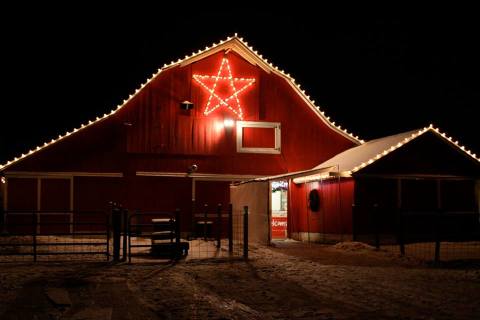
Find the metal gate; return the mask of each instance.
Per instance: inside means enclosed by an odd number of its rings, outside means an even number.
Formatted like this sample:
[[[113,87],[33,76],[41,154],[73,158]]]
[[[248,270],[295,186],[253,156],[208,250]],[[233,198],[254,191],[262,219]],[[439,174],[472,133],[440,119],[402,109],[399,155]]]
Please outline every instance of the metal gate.
[[[128,222],[124,233],[128,241],[128,259],[131,263],[133,257],[146,259],[157,258],[166,258],[177,259],[184,258],[188,260],[197,259],[213,259],[239,257],[248,259],[248,207],[241,212],[233,212],[231,204],[224,211],[221,205],[216,206],[214,210],[210,210],[206,204],[203,212],[192,215],[190,231],[180,232],[181,227],[188,227],[188,223],[181,223],[182,214],[179,209],[174,212],[131,212],[124,215],[124,219]]]

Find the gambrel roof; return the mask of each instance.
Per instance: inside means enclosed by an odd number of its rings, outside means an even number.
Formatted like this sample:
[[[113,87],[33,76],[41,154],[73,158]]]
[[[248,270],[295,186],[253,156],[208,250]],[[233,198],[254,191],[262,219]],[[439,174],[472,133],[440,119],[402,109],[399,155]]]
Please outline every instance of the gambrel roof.
[[[287,73],[275,66],[256,51],[245,41],[236,34],[232,37],[229,37],[225,40],[215,43],[211,46],[188,55],[184,59],[180,59],[175,62],[173,60],[170,64],[166,64],[156,72],[132,94],[114,109],[110,112],[96,118],[66,133],[39,146],[20,156],[15,158],[0,166],[0,171],[4,170],[16,163],[56,143],[61,141],[78,132],[105,120],[114,115],[125,106],[146,86],[164,71],[171,68],[179,66],[184,66],[221,51],[226,50],[232,50],[249,62],[259,67],[267,73],[273,73],[283,78],[326,125],[356,144],[360,145],[365,142],[346,130],[335,124],[315,103],[295,81],[296,80]]]

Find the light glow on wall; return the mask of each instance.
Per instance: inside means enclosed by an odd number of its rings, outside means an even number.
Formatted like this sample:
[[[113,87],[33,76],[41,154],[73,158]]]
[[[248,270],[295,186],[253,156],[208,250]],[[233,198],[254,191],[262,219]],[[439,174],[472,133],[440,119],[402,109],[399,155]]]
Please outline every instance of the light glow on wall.
[[[225,119],[223,123],[224,123],[224,127],[228,128],[232,128],[235,124],[234,120],[232,119]]]

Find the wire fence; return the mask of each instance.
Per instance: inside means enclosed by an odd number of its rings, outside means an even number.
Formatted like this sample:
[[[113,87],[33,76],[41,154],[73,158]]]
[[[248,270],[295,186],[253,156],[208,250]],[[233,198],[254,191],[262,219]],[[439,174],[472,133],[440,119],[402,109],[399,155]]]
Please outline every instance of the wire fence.
[[[353,236],[354,240],[371,244],[379,248],[430,262],[442,262],[458,260],[480,260],[480,214],[476,212],[447,212],[439,210],[435,211],[407,211],[389,208],[383,208],[376,206],[356,206],[353,211],[355,228]]]
[[[81,212],[77,211],[59,212],[36,211],[22,212],[4,212],[4,222],[0,227],[0,261],[54,261],[77,260],[84,261],[95,260],[132,261],[132,259],[148,259],[154,261],[158,259],[188,259],[248,258],[248,208],[233,212],[231,204],[225,208],[218,206],[209,212],[207,205],[203,213],[194,215],[192,224],[196,227],[189,232],[180,230],[182,213],[178,210],[174,212],[131,212],[114,204],[110,212]]]
[[[105,212],[79,211],[6,211],[4,215],[4,219],[0,233],[0,262],[11,261],[43,261],[86,260],[107,260],[111,251],[109,238],[110,234],[108,216]]]
[[[231,204],[226,208],[220,205],[212,208],[206,205],[202,213],[194,214],[193,225],[193,229],[189,238],[190,246],[190,251],[188,259],[230,258],[235,257],[243,257],[245,253],[244,247],[249,245],[244,240],[244,222],[246,213],[248,218],[248,211],[242,210],[233,210]]]

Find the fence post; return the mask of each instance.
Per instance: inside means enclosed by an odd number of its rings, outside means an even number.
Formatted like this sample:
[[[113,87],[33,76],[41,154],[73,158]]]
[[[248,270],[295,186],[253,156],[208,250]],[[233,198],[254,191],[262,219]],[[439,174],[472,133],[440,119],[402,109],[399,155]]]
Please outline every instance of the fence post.
[[[218,250],[221,246],[221,238],[222,222],[221,218],[222,212],[222,204],[218,204],[217,207],[217,244],[216,246]]]
[[[248,233],[249,235],[248,228],[248,206],[244,206],[243,229],[243,251],[244,259],[248,259]]]
[[[230,254],[233,253],[233,207],[231,203],[229,204],[228,215],[228,249]]]
[[[128,210],[126,209],[125,208],[122,212],[122,216],[123,236],[123,240],[122,257],[121,261],[126,261],[127,257],[127,247],[128,247],[127,243],[128,223]]]
[[[0,190],[0,233],[4,233],[6,232],[5,223],[5,219],[4,202],[3,197],[2,190]],[[0,184],[0,188],[2,187]]]
[[[357,234],[356,219],[356,214],[357,208],[355,204],[352,204],[352,239],[353,241],[357,241]]]
[[[33,257],[35,263],[37,260],[37,239],[38,221],[38,216],[36,212],[33,212],[32,215],[34,227],[33,230]]]
[[[106,216],[106,223],[105,227],[106,233],[106,240],[107,238],[106,245],[106,253],[107,261],[109,261],[110,255],[110,217],[107,213]]]
[[[442,210],[438,209],[435,216],[435,250],[434,263],[436,264],[440,262],[440,250],[441,234],[440,227],[441,229],[441,224]]]
[[[207,226],[208,210],[208,204],[204,204],[204,218],[203,229],[204,241],[208,240],[207,239]]]
[[[113,260],[116,262],[120,261],[120,247],[121,229],[121,225],[122,211],[118,206],[114,204],[111,213],[112,213],[112,217],[113,241]]]
[[[375,246],[378,251],[379,247],[380,249],[379,227],[379,223],[378,219],[379,219],[378,209],[378,205],[376,202],[373,206],[373,216],[374,234],[374,238]]]
[[[180,259],[182,255],[180,243],[181,237],[181,225],[180,227],[181,222],[180,213],[180,209],[177,208],[175,211],[175,242],[176,240],[175,249],[175,256],[174,254],[175,259]]]
[[[196,221],[195,213],[196,211],[196,202],[193,198],[192,200],[191,207],[191,223],[190,228],[191,228],[190,232],[188,236],[188,240],[194,239],[197,235],[196,234],[196,226],[197,228]]]
[[[397,210],[398,232],[397,236],[400,249],[400,253],[402,256],[405,255],[404,231],[403,224],[403,213],[401,208],[398,208]]]

